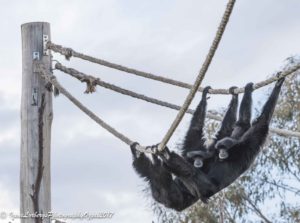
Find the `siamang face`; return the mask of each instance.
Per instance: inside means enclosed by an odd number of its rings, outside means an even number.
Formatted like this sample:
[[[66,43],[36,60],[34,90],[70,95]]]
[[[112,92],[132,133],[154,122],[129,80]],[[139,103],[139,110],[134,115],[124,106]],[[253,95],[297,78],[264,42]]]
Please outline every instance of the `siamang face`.
[[[220,140],[216,143],[216,149],[219,150],[219,158],[222,160],[227,159],[229,155],[227,151],[228,150],[237,144],[237,140],[234,139],[229,137],[226,137]]]
[[[205,158],[205,151],[199,150],[195,150],[197,151],[191,151],[187,153],[187,160],[195,166],[193,167],[200,168],[203,166],[203,161]]]
[[[201,168],[203,165],[203,159],[200,157],[195,157],[194,160],[194,167],[199,168]]]

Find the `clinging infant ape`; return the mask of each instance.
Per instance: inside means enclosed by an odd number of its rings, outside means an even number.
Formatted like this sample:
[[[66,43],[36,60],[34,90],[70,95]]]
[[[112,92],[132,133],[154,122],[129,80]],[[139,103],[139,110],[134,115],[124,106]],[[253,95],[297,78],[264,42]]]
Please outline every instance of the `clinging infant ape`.
[[[254,120],[251,125],[251,114],[253,83],[246,84],[245,91],[239,110],[239,119],[237,120],[238,95],[234,93],[234,87],[230,89],[232,97],[229,107],[225,115],[220,128],[211,144],[206,146],[203,137],[203,129],[207,104],[207,95],[210,88],[206,87],[203,92],[201,100],[193,116],[183,144],[182,152],[182,156],[170,151],[167,147],[159,154],[152,155],[152,161],[144,154],[136,150],[137,143],[132,144],[131,148],[133,155],[133,166],[138,174],[149,182],[153,198],[167,207],[180,211],[188,207],[200,199],[205,203],[212,196],[233,182],[250,167],[264,142],[267,136],[270,122],[284,79],[278,80],[269,98],[262,109],[261,115]],[[173,180],[172,173],[176,176]]]

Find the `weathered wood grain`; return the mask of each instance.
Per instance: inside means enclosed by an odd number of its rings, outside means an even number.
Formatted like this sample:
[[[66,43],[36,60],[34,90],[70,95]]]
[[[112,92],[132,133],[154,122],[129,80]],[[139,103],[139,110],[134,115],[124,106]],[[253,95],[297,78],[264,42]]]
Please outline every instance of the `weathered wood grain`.
[[[20,176],[20,214],[34,213],[38,210],[39,213],[48,213],[51,209],[51,189],[50,166],[51,125],[53,116],[52,107],[52,93],[45,88],[45,82],[33,69],[33,52],[39,52],[39,58],[45,65],[47,69],[50,69],[51,64],[50,56],[43,56],[43,34],[48,35],[50,40],[50,24],[43,22],[34,22],[21,25],[22,41],[22,87],[21,110],[21,153]],[[48,218],[41,221],[32,218],[20,220],[22,223],[45,222],[50,222]],[[42,97],[44,97],[44,107],[42,107]],[[35,197],[38,202],[33,202]]]

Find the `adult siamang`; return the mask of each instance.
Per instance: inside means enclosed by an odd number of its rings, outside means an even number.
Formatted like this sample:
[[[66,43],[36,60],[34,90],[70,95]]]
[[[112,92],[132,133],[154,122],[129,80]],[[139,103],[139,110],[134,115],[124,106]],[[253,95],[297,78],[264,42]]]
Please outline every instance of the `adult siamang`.
[[[203,130],[204,123],[207,104],[207,95],[210,87],[206,87],[203,92],[201,100],[193,116],[182,147],[182,156],[170,151],[166,146],[163,152],[152,155],[152,159],[136,150],[137,143],[132,144],[131,148],[133,155],[133,166],[137,173],[148,181],[151,189],[152,195],[156,201],[163,204],[167,207],[180,211],[188,207],[200,199],[206,203],[209,198],[233,182],[250,167],[258,153],[266,138],[268,133],[269,125],[284,79],[278,80],[269,98],[263,108],[260,116],[251,123],[251,115],[253,84],[250,83],[245,86],[245,92],[240,107],[238,120],[236,120],[238,103],[238,95],[234,93],[235,86],[230,89],[232,96],[231,102],[222,122],[220,129],[215,136],[214,140],[209,145],[205,145]]]

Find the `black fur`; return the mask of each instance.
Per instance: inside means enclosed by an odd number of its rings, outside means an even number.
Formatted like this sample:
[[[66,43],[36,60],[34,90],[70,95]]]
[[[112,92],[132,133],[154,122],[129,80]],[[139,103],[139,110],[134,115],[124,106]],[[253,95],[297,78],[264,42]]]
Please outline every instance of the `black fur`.
[[[246,84],[245,91],[239,110],[239,119],[236,121],[238,102],[238,95],[234,93],[234,87],[230,89],[232,96],[231,102],[222,122],[220,129],[217,133],[211,145],[205,146],[203,136],[203,129],[207,104],[207,95],[210,87],[205,88],[203,92],[202,98],[193,116],[183,144],[182,152],[182,156],[172,152],[166,147],[163,153],[152,155],[152,162],[144,153],[138,153],[135,148],[136,144],[131,145],[133,156],[133,166],[138,174],[149,182],[154,199],[168,207],[180,211],[188,207],[200,199],[205,203],[212,196],[233,182],[248,169],[259,152],[267,136],[270,122],[284,79],[280,79],[276,84],[269,98],[263,108],[260,116],[251,124],[251,114],[253,83]],[[219,158],[219,151],[228,153],[228,158],[224,159]],[[199,168],[200,161],[204,164]]]

